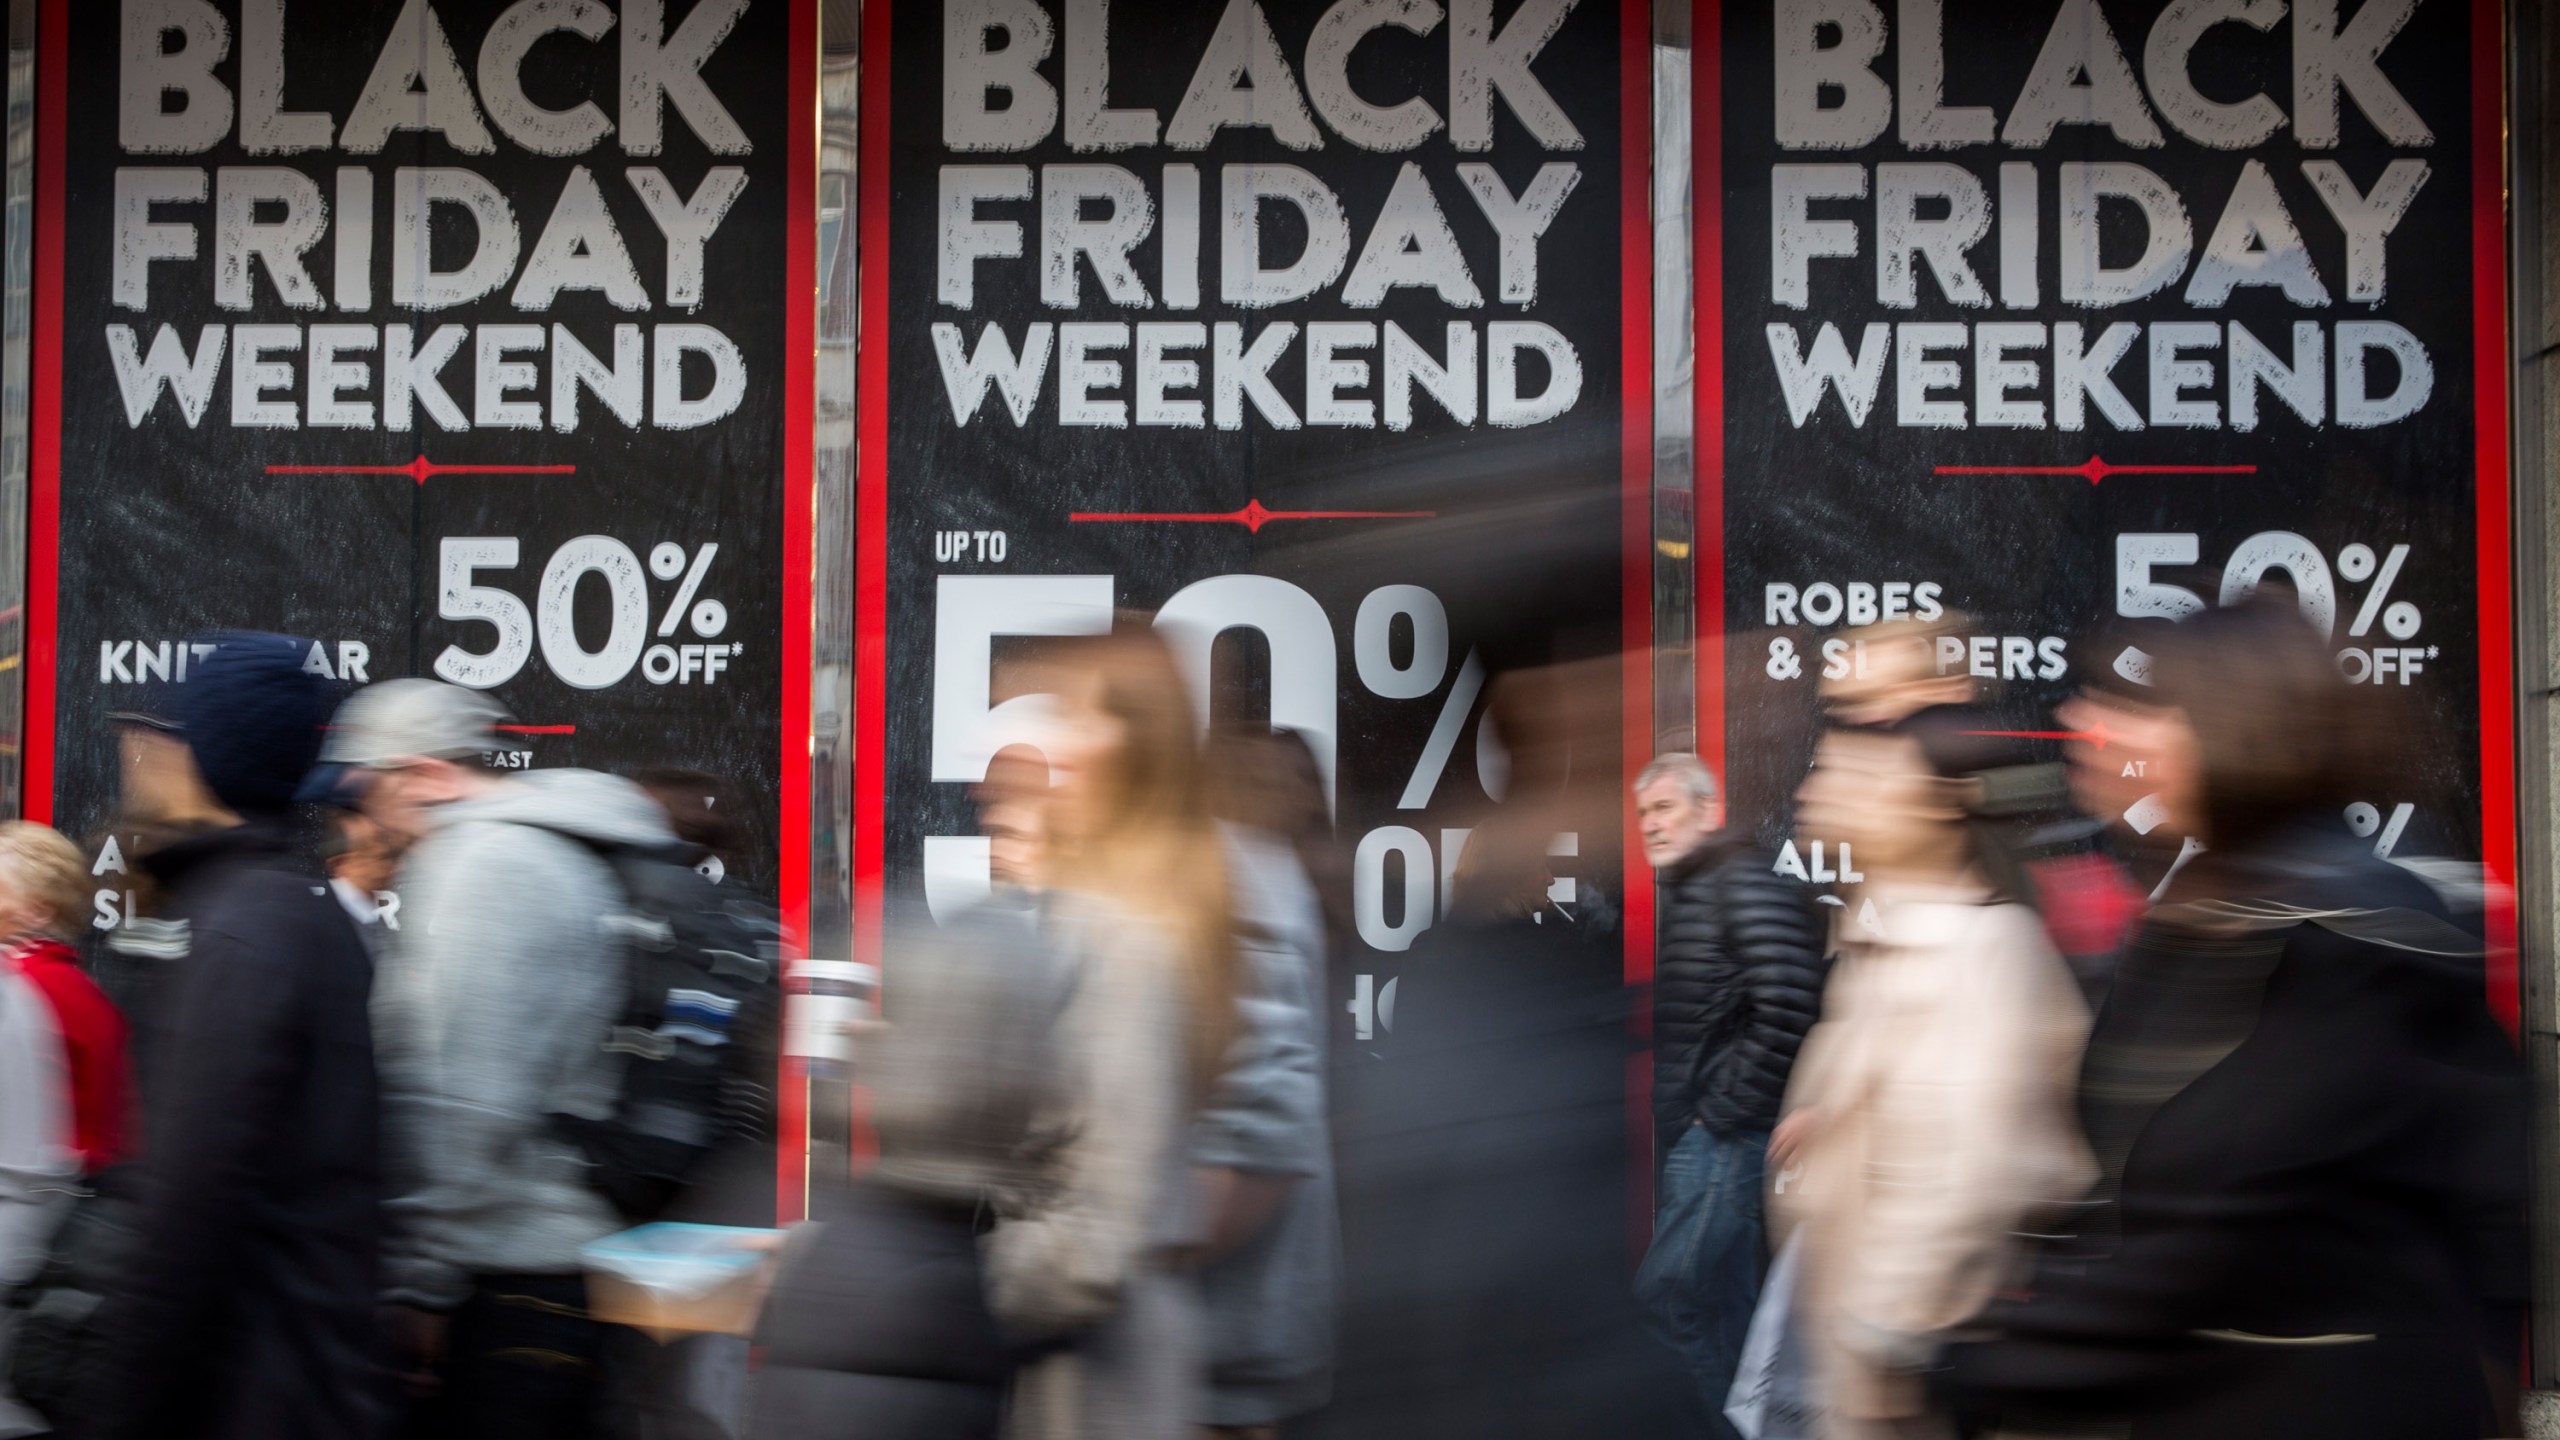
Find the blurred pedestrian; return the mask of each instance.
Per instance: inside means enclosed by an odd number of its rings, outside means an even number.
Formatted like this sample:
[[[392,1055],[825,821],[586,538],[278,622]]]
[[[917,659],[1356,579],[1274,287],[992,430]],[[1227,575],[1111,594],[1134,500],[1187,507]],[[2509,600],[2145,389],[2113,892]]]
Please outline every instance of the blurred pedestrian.
[[[1300,836],[1322,819],[1326,808],[1300,738],[1258,726],[1214,730],[1207,751],[1211,808],[1224,834],[1237,961],[1237,1031],[1192,1132],[1192,1159],[1202,1181],[1206,1236],[1200,1280],[1206,1311],[1206,1404],[1198,1418],[1213,1432],[1255,1436],[1320,1406],[1330,1395],[1340,1242],[1326,1097],[1322,996],[1326,953],[1324,909],[1300,856]]]
[[[1954,1389],[1972,1407],[2017,1429],[2099,1429],[2140,1440],[2242,1440],[2282,1433],[2334,1440],[2439,1440],[2520,1433],[2499,1405],[2526,1309],[2524,1096],[2516,1053],[2487,1010],[2481,946],[2446,918],[2431,887],[2346,833],[2341,812],[2402,754],[2339,674],[2323,637],[2279,596],[2265,595],[2141,637],[2151,657],[2147,687],[2102,680],[2064,711],[2063,725],[2102,738],[2071,746],[2075,789],[2092,812],[2203,842],[2139,926],[2090,1040],[2079,1104],[2102,1174],[2089,1231],[2039,1269],[2027,1299],[1993,1307],[1988,1340],[1953,1349]]]
[[[76,1167],[73,1181],[36,1229],[51,1229],[58,1253],[77,1206],[98,1204],[101,1190],[122,1188],[100,1180],[132,1156],[135,1115],[129,1028],[125,1017],[88,973],[72,943],[86,926],[92,894],[87,862],[73,842],[48,826],[26,821],[0,822],[0,935],[7,936],[0,974],[13,970],[40,996],[51,1019],[62,1096],[68,1103],[70,1148]],[[40,1297],[28,1296],[16,1306],[0,1306],[0,1437],[27,1432],[11,1429],[12,1332]],[[70,1318],[57,1305],[16,1338],[61,1357],[80,1347],[62,1341]],[[0,1298],[31,1274],[24,1251],[0,1255]],[[30,1397],[45,1405],[59,1398],[46,1394],[62,1371],[48,1362],[40,1376],[27,1380]],[[61,1278],[49,1262],[32,1271],[46,1282]]]
[[[10,1364],[23,1311],[4,1301],[42,1266],[56,1227],[77,1192],[80,1165],[73,1141],[72,1109],[63,1047],[44,993],[18,968],[0,964],[0,1440],[45,1433],[50,1427],[45,1417],[18,1401],[10,1385]]]
[[[129,1157],[134,1119],[129,1028],[125,1017],[88,974],[72,944],[86,926],[91,889],[86,861],[72,841],[47,826],[27,821],[0,822],[0,935],[6,935],[6,960],[48,1000],[63,1051],[73,1119],[72,1144],[84,1176],[94,1176]]]
[[[1612,956],[1593,950],[1555,902],[1544,805],[1488,817],[1464,842],[1450,912],[1412,944],[1394,1005],[1394,1041],[1343,1134],[1348,1297],[1335,1405],[1314,1418],[1315,1433],[1353,1440],[1579,1440],[1600,1431],[1623,1440],[1695,1435],[1704,1427],[1675,1356],[1648,1334],[1629,1282],[1630,1229],[1646,1161],[1627,1146],[1632,997]]]
[[[146,1098],[143,1197],[128,1287],[111,1301],[106,1362],[88,1402],[91,1435],[117,1440],[202,1436],[234,1440],[371,1435],[380,1419],[373,1326],[380,1248],[378,1096],[367,1004],[373,969],[350,920],[295,842],[290,805],[317,754],[330,707],[324,680],[302,669],[310,640],[228,631],[189,641],[199,661],[148,715],[122,724],[126,812],[145,823],[187,833],[149,856],[163,918],[185,939],[151,1025],[158,1069]]]
[[[357,925],[359,935],[378,964],[389,932],[398,928],[399,898],[392,888],[406,847],[399,837],[362,809],[364,773],[338,765],[323,765],[304,786],[303,796],[323,806],[326,827],[320,849],[332,892]]]
[[[1766,1257],[1762,1196],[1765,1154],[1796,1055],[1820,1008],[1825,931],[1811,888],[1776,873],[1776,856],[1744,830],[1726,827],[1716,777],[1692,754],[1664,754],[1641,771],[1633,788],[1639,834],[1657,878],[1661,920],[1654,976],[1652,1114],[1657,1172],[1654,1233],[1636,1283],[1652,1324],[1697,1381],[1711,1436],[1733,1436],[1723,1411],[1760,1289]]]
[[[636,784],[592,771],[496,769],[511,748],[495,731],[504,714],[486,695],[428,680],[390,680],[357,693],[338,714],[327,759],[366,770],[365,813],[413,846],[400,877],[406,924],[391,937],[375,1009],[383,1040],[387,1115],[405,1186],[388,1204],[394,1227],[384,1290],[412,1392],[427,1397],[410,1433],[470,1440],[588,1435],[606,1406],[608,1358],[630,1335],[589,1315],[579,1248],[624,1227],[559,1117],[604,1121],[615,1112],[620,1072],[604,1044],[628,996],[625,945],[605,922],[625,912],[625,894],[607,853],[616,847],[666,847],[675,840],[659,806]]]
[[[1064,979],[1023,924],[983,909],[933,929],[892,930],[886,1023],[865,1042],[862,1070],[879,1157],[845,1196],[823,1191],[813,1199],[811,1220],[794,1232],[758,1321],[759,1365],[746,1432],[750,1440],[995,1440],[1015,1359],[988,1302],[980,1244],[995,1205],[1024,1191],[1035,1179],[1025,1145],[1033,1117],[1059,1088],[1057,1015],[1067,999]]]
[[[95,912],[90,863],[72,841],[37,823],[0,823],[0,922],[9,938],[0,971],[15,969],[49,1002],[68,1087],[78,1177],[42,1263],[14,1299],[15,1355],[0,1357],[0,1372],[16,1385],[20,1402],[67,1427],[77,1420],[84,1377],[94,1374],[103,1354],[101,1319],[107,1297],[123,1283],[138,1189],[139,1102],[134,1031],[128,1012],[93,969],[132,922],[155,925],[134,903],[150,883],[127,872],[140,847],[107,851],[107,872],[125,893],[115,897],[118,928],[100,939],[87,962],[72,946]],[[180,928],[175,946],[155,946],[156,958],[137,959],[126,977],[165,970],[186,960],[186,936]]]
[[[1996,725],[1970,706],[1937,705],[1910,711],[1892,690],[1940,686],[1932,637],[1913,628],[1864,636],[1870,681],[1825,690],[1851,720],[1832,725],[1798,797],[1797,833],[1855,855],[1860,877],[1844,895],[1821,1020],[1806,1039],[1769,1152],[1777,1228],[1802,1244],[1794,1311],[1832,1440],[1949,1435],[1924,1392],[1922,1373],[1948,1330],[1970,1319],[2024,1264],[2014,1234],[2034,1213],[2075,1199],[2088,1181],[2087,1155],[2070,1117],[2071,1084],[2088,1021],[2076,983],[2015,887],[2013,867],[1968,808],[1987,793],[1983,775],[2016,764],[2015,742],[1981,734]]]
[[[1032,1194],[1009,1206],[988,1243],[991,1294],[998,1314],[1018,1335],[1058,1347],[1018,1379],[1008,1433],[1051,1440],[1169,1440],[1187,1434],[1200,1414],[1202,1308],[1188,1262],[1204,1236],[1190,1168],[1190,1121],[1236,1030],[1233,942],[1220,840],[1205,812],[1194,712],[1170,654],[1144,623],[1124,621],[1114,633],[1073,647],[1047,752],[1054,779],[1042,930],[1073,978],[1058,1020],[1066,1079],[1046,1100],[1032,1127],[1042,1162]]]

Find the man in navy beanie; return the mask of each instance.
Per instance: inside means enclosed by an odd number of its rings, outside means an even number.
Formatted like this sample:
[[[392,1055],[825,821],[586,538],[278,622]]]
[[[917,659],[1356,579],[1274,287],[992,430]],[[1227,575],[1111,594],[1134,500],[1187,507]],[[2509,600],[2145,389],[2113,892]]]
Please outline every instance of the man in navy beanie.
[[[350,918],[292,838],[292,802],[319,752],[332,701],[324,680],[301,669],[311,642],[272,634],[221,632],[193,639],[213,651],[144,711],[119,714],[126,819],[182,836],[146,860],[161,889],[161,918],[182,923],[186,954],[174,959],[145,1027],[155,1064],[144,1102],[143,1195],[133,1267],[107,1318],[106,1355],[89,1388],[82,1432],[118,1440],[316,1440],[372,1435],[380,1425],[374,1345],[382,1179],[377,1154],[377,1088],[368,1012],[371,965]]]

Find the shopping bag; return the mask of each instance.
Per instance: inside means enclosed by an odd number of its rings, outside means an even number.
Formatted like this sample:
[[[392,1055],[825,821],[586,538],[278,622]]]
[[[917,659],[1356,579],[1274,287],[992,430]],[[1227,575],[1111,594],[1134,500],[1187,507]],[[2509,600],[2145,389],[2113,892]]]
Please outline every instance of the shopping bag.
[[[1768,1273],[1746,1335],[1735,1381],[1727,1397],[1724,1414],[1745,1440],[1812,1440],[1819,1425],[1806,1356],[1794,1315],[1800,1235],[1790,1237]]]

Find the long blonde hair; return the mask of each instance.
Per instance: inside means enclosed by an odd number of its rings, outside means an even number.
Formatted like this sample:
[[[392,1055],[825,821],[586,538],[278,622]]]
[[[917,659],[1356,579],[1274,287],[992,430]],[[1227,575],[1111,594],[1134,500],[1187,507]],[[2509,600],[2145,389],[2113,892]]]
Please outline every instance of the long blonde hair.
[[[1122,615],[1111,634],[1076,643],[1065,658],[1074,670],[1093,679],[1096,705],[1123,728],[1108,786],[1073,834],[1057,834],[1054,876],[1061,887],[1102,896],[1166,929],[1178,945],[1189,1014],[1194,1081],[1203,1086],[1216,1077],[1236,1027],[1236,967],[1223,842],[1209,814],[1196,717],[1172,655],[1143,616]]]

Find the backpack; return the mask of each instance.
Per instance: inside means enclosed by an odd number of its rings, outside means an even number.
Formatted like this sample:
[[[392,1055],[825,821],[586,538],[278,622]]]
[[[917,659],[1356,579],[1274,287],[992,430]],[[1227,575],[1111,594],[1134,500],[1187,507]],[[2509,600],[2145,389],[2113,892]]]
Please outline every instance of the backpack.
[[[775,1131],[775,1081],[781,1012],[782,928],[773,909],[698,872],[685,848],[596,847],[621,885],[626,908],[598,922],[626,946],[627,980],[623,1005],[602,1045],[618,1078],[612,1115],[602,1120],[555,1113],[553,1126],[579,1147],[592,1166],[589,1181],[633,1224],[655,1219],[707,1171],[714,1157],[739,1144],[770,1143]]]

